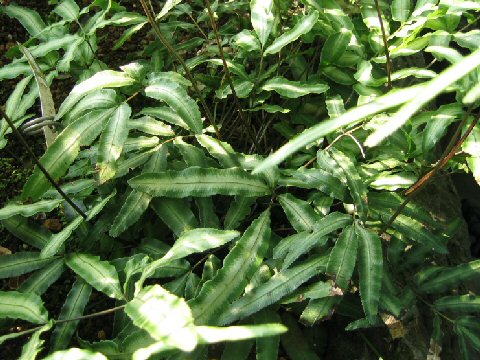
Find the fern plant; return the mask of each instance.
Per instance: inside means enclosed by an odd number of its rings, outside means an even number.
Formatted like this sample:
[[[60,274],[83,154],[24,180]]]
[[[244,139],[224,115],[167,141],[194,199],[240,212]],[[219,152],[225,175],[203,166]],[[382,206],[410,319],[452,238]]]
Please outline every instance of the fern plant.
[[[373,328],[389,329],[392,339],[406,339],[409,326],[420,319],[419,309],[426,308],[432,319],[430,341],[409,355],[438,358],[444,354],[473,358],[480,352],[479,300],[474,282],[480,275],[480,259],[451,264],[446,261],[461,223],[455,219],[438,220],[414,196],[442,171],[470,170],[478,181],[478,81],[480,68],[479,31],[474,28],[480,7],[476,1],[443,0],[346,2],[307,0],[299,2],[264,0],[225,2],[166,0],[158,10],[142,0],[143,15],[110,0],[95,1],[83,10],[72,0],[64,0],[55,6],[47,24],[32,10],[15,5],[1,7],[3,13],[20,21],[32,37],[23,45],[39,67],[33,72],[53,87],[59,73],[68,72],[77,82],[54,116],[63,129],[45,151],[19,196],[0,210],[1,225],[22,242],[27,250],[1,256],[0,278],[7,279],[32,273],[15,291],[0,291],[0,317],[5,328],[19,320],[34,324],[24,331],[0,335],[0,343],[30,334],[20,357],[33,360],[41,351],[49,358],[122,359],[197,359],[220,350],[224,359],[246,359],[254,348],[257,359],[276,359],[283,353],[292,359],[329,357],[325,347],[314,346],[314,339],[329,323],[341,318],[347,332]],[[1,113],[1,147],[6,146],[10,132],[33,115],[26,115],[38,95],[27,56],[13,51],[14,61],[0,69],[0,80],[22,76]],[[151,26],[155,40],[138,50],[138,59],[113,70],[95,57],[98,30],[108,26],[127,27],[113,49],[139,38],[140,30]],[[104,316],[113,321],[109,340],[84,339],[77,330],[83,320]],[[44,307],[52,286],[62,277],[74,279],[57,317]],[[53,234],[34,221],[38,214],[60,212],[64,219],[62,230]],[[115,305],[96,314],[87,310],[93,294]],[[442,351],[442,334],[454,331],[457,349]],[[452,94],[442,106],[430,105],[440,93]],[[223,347],[208,347],[208,343],[229,342]],[[439,156],[443,139],[451,141]],[[45,333],[50,333],[48,345],[43,350]],[[446,132],[449,125],[455,126],[454,135]],[[367,339],[373,353],[382,355]],[[426,66],[426,58],[440,67]]]

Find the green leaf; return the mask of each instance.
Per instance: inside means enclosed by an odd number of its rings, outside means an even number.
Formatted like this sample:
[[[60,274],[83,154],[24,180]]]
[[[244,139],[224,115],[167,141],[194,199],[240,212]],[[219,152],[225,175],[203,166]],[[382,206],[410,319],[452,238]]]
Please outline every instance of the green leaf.
[[[58,320],[73,319],[82,316],[85,308],[89,300],[92,289],[90,285],[85,282],[81,278],[77,278],[66,298],[61,310]],[[70,340],[78,325],[79,320],[74,321],[64,322],[56,325],[54,332],[52,334],[52,343],[51,347],[53,351],[61,350],[68,347]]]
[[[128,86],[133,84],[136,81],[125,73],[109,70],[104,70],[83,81],[79,84],[75,86],[60,107],[57,115],[56,120],[60,119],[67,113],[85,96],[92,91],[105,88],[115,88]]]
[[[16,216],[3,220],[2,219],[2,224],[8,231],[21,240],[31,246],[41,249],[49,242],[50,233],[44,228],[37,225],[31,224],[26,218],[19,216]]]
[[[15,291],[0,291],[0,318],[20,319],[37,324],[45,324],[48,320],[48,314],[39,295],[22,293]]]
[[[298,247],[297,242],[307,237],[311,237],[318,240],[332,232],[351,224],[352,220],[351,216],[337,212],[333,212],[318,220],[315,226],[314,231],[310,233],[306,232],[302,232],[286,238],[282,239],[273,250],[273,259],[279,259],[285,257],[290,251],[295,250],[302,251],[302,249]]]
[[[260,285],[230,305],[228,309],[220,318],[219,324],[229,324],[239,319],[241,319],[255,313],[268,306],[275,303],[283,297],[291,293],[302,284],[318,273],[325,271],[328,258],[325,254],[320,256],[314,256],[301,264],[296,266],[279,272],[268,280],[267,282]]]
[[[177,199],[165,198],[157,198],[152,201],[151,205],[153,210],[172,231],[179,237],[184,231],[193,229],[198,227],[198,221],[186,201],[182,201]]]
[[[283,77],[279,76],[268,80],[262,87],[261,89],[267,91],[274,91],[284,97],[289,98],[296,98],[310,94],[321,94],[325,92],[329,89],[329,86],[324,83],[318,82],[312,82],[290,81]]]
[[[403,22],[407,21],[409,17],[411,4],[410,0],[393,0],[391,5],[391,9],[392,19],[396,21]]]
[[[58,179],[66,173],[69,167],[77,157],[81,146],[87,146],[91,144],[100,133],[103,127],[115,110],[116,109],[110,109],[106,110],[96,110],[83,116],[65,128],[59,135],[54,142],[40,159],[42,164],[54,179]],[[49,182],[37,166],[28,180],[23,189],[22,197],[26,199],[30,198],[37,199],[47,191],[50,186]]]
[[[263,49],[273,29],[275,19],[274,12],[274,0],[251,0],[250,4],[251,12],[251,22],[254,29]]]
[[[213,343],[229,341],[238,341],[248,339],[266,337],[272,336],[284,333],[288,330],[286,327],[280,324],[264,324],[260,325],[249,325],[239,326],[221,327],[197,326],[196,330],[198,334],[200,343]]]
[[[290,313],[286,312],[281,314],[283,324],[288,327],[288,333],[284,334],[281,338],[281,343],[288,356],[289,359],[296,360],[306,359],[313,360],[320,360],[312,346],[307,340],[299,326],[297,322]]]
[[[17,19],[32,37],[39,35],[45,27],[45,24],[38,13],[35,10],[24,7],[18,6],[13,4],[1,8],[1,11],[7,15],[11,18]]]
[[[79,16],[80,10],[79,6],[76,4],[74,0],[63,0],[62,2],[57,5],[53,11],[54,12],[63,18],[64,20],[69,21],[73,21],[77,20]]]
[[[223,267],[218,271],[213,279],[205,283],[198,296],[189,302],[191,308],[195,319],[195,323],[199,325],[204,324],[215,324],[230,302],[236,299],[244,290],[249,280],[259,267],[267,250],[271,232],[270,227],[270,214],[268,210],[260,215],[247,229],[224,260]]]
[[[137,130],[143,132],[147,134],[161,136],[174,136],[175,134],[170,125],[168,125],[160,121],[156,120],[148,115],[137,119],[131,120],[128,123],[128,128],[131,130]]]
[[[257,360],[273,360],[278,359],[278,355],[280,342],[280,336],[270,336],[266,338],[256,338],[256,354]],[[280,323],[281,319],[277,313],[269,309],[265,309],[257,313],[255,317],[255,323],[258,325],[262,324],[275,323]]]
[[[137,221],[147,209],[152,197],[148,194],[138,191],[132,190],[127,196],[121,208],[115,218],[109,232],[110,236],[116,237],[118,236]],[[165,169],[167,165],[166,163],[168,154],[166,146],[161,146],[150,158],[144,167],[143,172],[153,171],[154,172],[159,172]]]
[[[97,165],[98,176],[101,184],[114,177],[116,170],[116,162],[122,153],[123,147],[128,135],[128,131],[127,122],[131,114],[131,109],[129,105],[124,103],[118,107],[112,115],[100,137],[98,146]]]
[[[359,122],[365,118],[390,108],[392,108],[404,103],[418,95],[419,90],[424,88],[421,86],[415,86],[404,89],[394,90],[383,96],[379,97],[373,101],[364,105],[354,108],[335,118],[322,121],[318,124],[304,131],[291,140],[266,159],[254,169],[253,173],[260,173],[278,164],[294,153],[321,138],[340,128],[353,125]]]
[[[139,281],[139,286],[141,286],[146,278],[152,275],[156,269],[174,260],[181,259],[195,253],[200,253],[210,249],[220,247],[239,236],[239,232],[230,230],[205,229],[199,228],[187,231],[184,231],[180,237],[175,242],[171,249],[161,258],[151,263],[144,268],[142,272],[142,276]]]
[[[306,231],[313,231],[320,217],[307,202],[296,198],[289,193],[278,195],[279,202],[286,214],[289,221],[297,232]]]
[[[61,199],[57,199],[53,200],[42,200],[35,203],[29,204],[25,204],[13,202],[6,205],[4,208],[0,209],[0,220],[6,219],[11,217],[15,215],[20,215],[24,217],[30,217],[38,213],[43,212],[49,213],[58,206],[63,200]]]
[[[422,283],[417,289],[423,293],[436,293],[445,291],[457,286],[460,282],[478,278],[480,278],[480,260],[476,260],[461,264],[455,267],[445,268],[435,273],[433,278]]]
[[[161,11],[160,12],[156,17],[156,20],[158,20],[162,18],[170,12],[176,5],[180,4],[183,0],[167,0],[163,6]]]
[[[84,220],[81,216],[77,216],[75,219],[58,233],[53,235],[49,241],[42,250],[40,254],[41,258],[48,258],[53,256],[58,253],[65,242],[78,227],[82,224]]]
[[[166,344],[176,347],[184,351],[190,351],[194,349],[197,343],[197,337],[193,323],[193,319],[189,308],[183,299],[171,294],[159,285],[153,285],[145,288],[131,301],[125,306],[125,311],[136,326],[147,331],[155,340],[160,340]]]
[[[234,200],[231,203],[225,216],[224,221],[224,229],[236,229],[241,223],[251,212],[251,207],[255,201],[255,197],[236,196]]]
[[[364,145],[368,147],[372,147],[377,145],[402,126],[419,110],[439,94],[452,84],[468,74],[480,65],[480,50],[477,50],[451,66],[444,71],[435,78],[427,83],[420,92],[414,97],[405,101],[406,103],[389,121],[377,129],[366,138]]]
[[[42,268],[53,260],[52,258],[42,258],[39,252],[17,252],[17,253],[6,255],[1,255],[0,274],[0,278],[8,278],[22,275],[29,272]]]
[[[236,167],[240,166],[238,155],[234,150],[230,144],[223,142],[212,137],[204,134],[196,136],[197,141],[207,150],[210,155],[217,159],[220,164],[225,168]]]
[[[459,295],[449,296],[443,297],[435,301],[434,306],[437,310],[442,312],[446,311],[450,311],[456,313],[465,313],[476,312],[480,311],[480,297],[475,295],[469,294],[464,295]]]
[[[345,175],[348,187],[355,204],[356,210],[362,220],[365,221],[367,219],[368,209],[368,205],[367,190],[366,186],[364,182],[360,176],[353,161],[350,157],[338,150],[332,148],[330,151],[331,155],[337,164],[342,170]]]
[[[378,307],[382,283],[383,265],[383,256],[381,240],[378,235],[371,231],[364,228],[355,222],[355,231],[358,237],[359,243],[358,269],[359,273],[359,282],[360,294],[365,314],[369,321],[374,319],[378,312]]]
[[[114,266],[107,261],[101,261],[98,256],[93,256],[88,254],[72,253],[65,256],[66,265],[72,269],[76,274],[86,281],[86,282],[99,291],[104,293],[108,296],[116,299],[123,300],[124,298],[119,282],[117,273]]]
[[[26,280],[22,283],[18,289],[19,292],[26,293],[31,293],[39,295],[39,296],[45,293],[45,292],[53,283],[57,281],[65,270],[64,263],[64,259],[58,259],[53,261],[49,264],[43,267],[34,273]]]
[[[109,360],[102,354],[97,352],[93,352],[89,350],[87,350],[76,348],[69,348],[71,349],[61,351],[57,351],[50,355],[44,358],[44,360],[70,360],[74,359],[83,360]]]
[[[162,173],[155,173],[143,174],[133,178],[128,181],[129,185],[134,189],[147,193],[153,196],[164,196],[177,198],[181,198],[189,196],[208,197],[214,195],[231,195],[260,196],[269,194],[270,190],[266,184],[257,176],[252,175],[238,168],[224,169],[205,169],[197,167],[191,167],[181,171],[166,171]]]
[[[34,332],[29,341],[23,346],[21,356],[20,354],[19,360],[29,360],[36,359],[38,353],[42,350],[42,346],[45,341],[40,339],[41,334],[46,331],[49,331],[53,325],[53,320],[50,320],[47,324],[41,327],[41,328]]]
[[[447,245],[443,243],[443,239],[435,235],[431,232],[429,230],[425,229],[423,224],[412,218],[408,217],[404,215],[398,215],[391,227],[401,232],[402,236],[408,240],[412,240],[421,244],[434,251],[444,254],[448,253],[446,246]],[[388,221],[387,217],[382,217],[387,221]]]
[[[326,270],[327,274],[333,275],[336,285],[343,290],[347,289],[349,281],[353,273],[357,256],[358,240],[357,235],[353,226],[347,226],[342,233],[336,242],[330,254]]]
[[[62,124],[68,125],[84,115],[95,110],[103,109],[114,108],[119,105],[120,101],[117,95],[115,90],[111,89],[100,89],[88,93],[70,110],[64,115],[62,120]]]
[[[298,39],[301,36],[308,33],[313,27],[317,21],[319,17],[319,13],[317,11],[313,11],[310,15],[301,17],[294,27],[290,30],[284,33],[276,39],[273,42],[264,52],[265,55],[278,53],[282,48]]]
[[[352,37],[352,31],[343,28],[338,32],[329,36],[323,46],[320,58],[321,65],[335,65],[337,61],[345,52],[349,44]]]
[[[318,322],[323,320],[328,319],[333,315],[334,311],[334,307],[342,300],[342,296],[330,296],[325,298],[314,299],[309,302],[307,306],[302,313],[300,318],[300,322],[308,326],[312,326]]]
[[[194,100],[190,97],[182,86],[176,83],[169,81],[164,81],[160,84],[158,83],[146,87],[145,92],[146,96],[158,100],[164,101],[168,105],[179,115],[183,122],[187,124],[192,131],[197,134],[201,133],[203,128],[200,110]]]

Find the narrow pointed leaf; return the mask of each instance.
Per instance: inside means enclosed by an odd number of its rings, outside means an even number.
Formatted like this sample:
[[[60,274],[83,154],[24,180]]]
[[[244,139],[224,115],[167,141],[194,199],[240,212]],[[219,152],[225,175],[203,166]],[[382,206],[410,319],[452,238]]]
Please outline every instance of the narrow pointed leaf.
[[[85,308],[89,300],[92,289],[90,285],[81,279],[77,278],[66,298],[66,299],[63,305],[58,320],[73,319],[82,316]],[[61,350],[68,347],[70,340],[78,325],[79,320],[75,321],[65,322],[57,325],[52,335],[52,344],[51,346],[53,351]]]
[[[18,289],[19,292],[36,294],[40,296],[45,293],[45,292],[53,283],[57,281],[65,270],[64,261],[63,259],[59,259],[53,261],[49,264],[43,267],[34,273],[26,280],[22,283]]]
[[[368,209],[367,200],[367,189],[365,183],[360,176],[356,168],[355,164],[350,157],[340,151],[335,149],[331,149],[331,154],[333,158],[337,164],[342,170],[346,178],[348,188],[353,199],[355,204],[356,210],[363,221],[365,221],[367,217]]]
[[[382,282],[383,266],[383,255],[381,241],[378,235],[369,230],[365,229],[357,223],[355,223],[355,230],[357,234],[359,242],[358,268],[359,272],[359,280],[360,294],[366,317],[373,320],[378,312],[378,307]]]
[[[53,11],[54,12],[60,16],[65,20],[69,21],[73,21],[77,20],[79,16],[80,10],[79,6],[76,4],[74,0],[64,0],[58,5],[57,5]]]
[[[267,91],[274,91],[286,98],[298,98],[310,94],[321,94],[327,91],[330,88],[327,84],[319,82],[317,83],[312,82],[290,81],[283,77],[275,77],[265,82],[261,89]]]
[[[249,281],[260,265],[266,252],[270,238],[270,215],[269,211],[265,211],[254,221],[237,242],[233,248],[224,260],[223,267],[217,273],[213,279],[205,283],[197,297],[189,302],[196,324],[214,324],[218,322],[218,318],[226,309],[228,303],[236,299],[244,290]]]
[[[21,355],[18,360],[27,360],[36,359],[38,353],[42,350],[42,346],[45,340],[41,340],[40,337],[43,332],[50,330],[53,325],[53,320],[50,320],[48,323],[36,331],[34,333],[31,337],[29,341],[23,346]]]
[[[321,56],[320,61],[322,65],[335,65],[337,61],[345,52],[350,41],[352,37],[352,32],[349,30],[343,28],[338,32],[329,36],[326,41],[322,48]]]
[[[217,159],[220,164],[225,168],[235,167],[239,167],[240,163],[238,157],[231,145],[225,142],[220,141],[208,135],[203,134],[196,136],[197,141],[207,150],[210,155]]]
[[[328,319],[332,316],[334,312],[334,308],[343,298],[339,296],[332,296],[311,300],[307,306],[302,313],[300,318],[300,322],[308,326],[312,326],[318,322],[323,320]]]
[[[335,245],[330,254],[326,271],[329,274],[333,275],[335,282],[341,289],[346,290],[348,286],[348,283],[353,273],[357,256],[358,240],[357,235],[353,226],[347,226],[344,230],[336,242]]]
[[[96,110],[82,117],[65,128],[59,135],[40,160],[42,164],[54,179],[58,179],[65,174],[79,153],[80,147],[90,145],[101,132],[104,124],[108,120],[115,109],[109,109],[107,110]],[[24,199],[31,198],[35,199],[39,197],[48,190],[50,184],[41,171],[36,167],[33,174],[28,180],[24,187],[22,195]]]
[[[29,272],[39,269],[50,263],[54,259],[50,258],[42,258],[39,252],[20,252],[12,254],[0,256],[0,278],[8,278],[22,275]]]
[[[266,338],[263,337],[256,339],[256,354],[257,360],[274,360],[278,359],[278,355],[280,342],[280,336],[270,336]],[[255,324],[281,323],[281,320],[278,314],[272,310],[266,309],[257,313],[255,317]]]
[[[284,333],[288,330],[286,327],[280,324],[263,324],[261,325],[247,325],[241,326],[219,327],[199,326],[195,327],[199,337],[199,343],[213,343],[229,341],[239,341],[249,339],[272,336]]]
[[[48,320],[48,314],[39,295],[22,293],[15,291],[0,291],[0,318],[20,319],[37,324],[45,324]]]
[[[105,70],[95,74],[90,78],[83,81],[80,84],[76,85],[61,105],[57,114],[56,119],[60,119],[67,113],[87,94],[92,91],[105,88],[114,88],[128,86],[133,84],[136,81],[125,73],[109,70]]]
[[[278,199],[287,216],[288,219],[297,232],[306,231],[312,231],[315,227],[316,222],[320,219],[320,217],[307,202],[296,198],[288,193],[278,196]]]
[[[48,258],[57,254],[67,239],[72,235],[73,231],[77,229],[84,220],[81,216],[77,216],[75,219],[58,233],[53,235],[49,241],[41,251],[41,258]]]
[[[437,310],[442,312],[449,311],[457,313],[461,313],[480,312],[480,297],[475,295],[467,294],[468,295],[463,295],[447,296],[435,301],[434,306]]]
[[[8,6],[2,7],[1,11],[7,15],[11,18],[17,19],[32,37],[39,35],[45,27],[45,24],[38,13],[35,10],[24,7],[18,6],[13,4]]]
[[[439,271],[434,274],[433,278],[420,284],[419,291],[426,293],[434,293],[446,291],[456,286],[461,282],[477,278],[480,278],[480,260],[475,260],[470,262],[459,265],[455,267],[446,268]]]
[[[54,353],[44,358],[44,360],[70,360],[74,359],[89,360],[109,360],[104,355],[98,352],[83,349],[75,348],[69,348],[71,349],[61,351],[57,351]]]
[[[133,178],[128,181],[129,185],[134,189],[145,192],[154,196],[163,196],[179,198],[190,196],[207,197],[218,194],[225,195],[261,196],[267,194],[271,191],[266,184],[258,177],[250,174],[238,168],[224,169],[204,169],[197,167],[191,167],[182,171],[168,171],[161,173],[157,173],[143,174]]]
[[[312,346],[307,340],[299,326],[297,322],[289,312],[285,312],[281,315],[283,324],[288,327],[288,333],[284,334],[281,338],[281,343],[289,358],[293,360],[309,359],[310,360],[320,360],[320,359],[315,352]]]
[[[452,84],[468,74],[480,65],[480,50],[477,50],[454,64],[426,84],[421,92],[421,97],[420,92],[412,99],[407,100],[405,105],[400,108],[400,109],[389,121],[378,128],[366,139],[364,145],[368,147],[372,147],[377,145],[407,122],[414,114],[448,87]]]
[[[260,173],[278,164],[300,149],[342,127],[355,124],[367,117],[402,104],[416,97],[423,90],[423,85],[409,87],[405,89],[395,90],[383,96],[379,97],[373,101],[364,105],[354,108],[335,118],[322,121],[317,125],[305,130],[275,152],[256,167],[253,173]]]
[[[50,234],[47,230],[42,227],[29,223],[28,219],[21,216],[15,216],[7,219],[2,220],[2,224],[7,230],[18,238],[26,243],[31,246],[36,248],[41,249],[47,244],[49,240]]]
[[[118,107],[112,115],[100,137],[98,146],[97,165],[98,174],[101,184],[114,177],[116,170],[116,162],[122,153],[123,147],[128,135],[128,131],[127,122],[131,114],[131,109],[129,105],[124,103]]]
[[[262,48],[264,47],[268,39],[270,34],[273,29],[275,17],[273,12],[274,6],[274,0],[252,0],[250,4],[251,12],[251,22],[253,27],[261,44]]]
[[[299,265],[286,270],[282,270],[267,281],[255,288],[250,292],[230,305],[228,309],[220,319],[219,323],[224,324],[228,324],[257,312],[266,307],[276,302],[292,292],[302,284],[318,273],[325,271],[326,265],[328,260],[328,256],[323,255],[321,256],[315,256]]]
[[[185,231],[193,229],[198,227],[198,221],[186,201],[182,201],[177,199],[165,198],[157,198],[152,201],[151,205],[153,210],[172,231],[178,236],[179,236]]]
[[[61,199],[56,199],[54,200],[42,200],[35,203],[30,204],[12,203],[7,204],[4,208],[0,209],[0,220],[6,219],[11,217],[15,215],[20,215],[24,217],[30,217],[38,213],[43,212],[49,213],[58,206],[62,201]]]
[[[236,196],[232,202],[225,216],[224,223],[224,229],[236,229],[246,217],[250,214],[252,205],[255,201],[255,198],[251,197],[241,196]]]
[[[393,0],[391,5],[391,9],[392,19],[396,21],[404,22],[408,20],[410,14],[410,10],[411,4],[410,0]]]
[[[130,130],[134,129],[143,132],[147,134],[161,136],[171,136],[175,135],[175,134],[170,125],[168,125],[147,115],[147,116],[133,120],[128,121],[128,126]]]
[[[303,16],[293,28],[283,34],[275,40],[273,42],[265,51],[265,55],[278,53],[282,49],[287,45],[293,42],[303,35],[308,33],[313,27],[317,21],[319,17],[319,13],[317,11],[313,11],[309,16]]]
[[[145,87],[145,95],[154,99],[163,101],[169,105],[191,129],[195,133],[201,133],[203,128],[200,111],[194,100],[190,97],[182,86],[176,83],[169,81],[163,81],[160,85],[159,83]]]
[[[404,237],[408,240],[412,240],[421,244],[428,248],[440,253],[444,254],[448,253],[446,246],[442,241],[442,239],[432,233],[427,229],[425,229],[423,224],[414,219],[404,215],[398,215],[391,227],[401,232]],[[388,217],[383,217],[386,219]]]
[[[239,232],[230,230],[205,229],[197,228],[192,230],[186,231],[178,238],[173,246],[162,258],[155,261],[150,264],[143,269],[141,279],[139,280],[140,286],[143,282],[143,280],[152,275],[156,269],[174,260],[181,259],[186,257],[194,253],[200,253],[210,249],[220,247],[239,236]]]
[[[124,298],[119,282],[117,272],[114,266],[107,261],[101,261],[99,257],[86,254],[73,253],[66,256],[66,265],[72,269],[75,273],[96,289],[104,293],[108,296],[116,299],[123,300]]]
[[[147,331],[155,340],[163,340],[168,344],[179,348],[185,351],[190,351],[194,349],[197,343],[197,338],[193,324],[193,319],[189,308],[183,299],[171,294],[159,285],[154,285],[144,289],[131,301],[125,306],[125,311],[132,320],[135,325]]]

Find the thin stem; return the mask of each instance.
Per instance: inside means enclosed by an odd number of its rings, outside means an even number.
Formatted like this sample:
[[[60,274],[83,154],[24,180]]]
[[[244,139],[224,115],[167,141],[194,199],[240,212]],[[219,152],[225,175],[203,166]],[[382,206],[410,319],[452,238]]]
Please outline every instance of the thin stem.
[[[393,88],[391,76],[392,70],[392,64],[388,48],[388,43],[387,39],[384,25],[382,17],[381,11],[378,0],[374,0],[377,13],[380,24],[381,30],[384,46],[386,58],[386,67],[388,83],[388,88],[391,89]]]
[[[408,203],[413,199],[414,195],[433,179],[437,174],[455,155],[460,147],[464,142],[474,128],[478,121],[480,117],[480,113],[478,113],[473,120],[469,127],[465,133],[452,148],[449,152],[440,159],[434,168],[427,173],[405,192],[405,194],[407,197],[404,201],[395,212],[384,226],[381,231],[382,234],[390,227],[398,216],[403,210]],[[465,118],[460,125],[461,125],[460,129],[468,118],[470,113],[470,108]]]
[[[207,118],[209,122],[213,127],[218,138],[221,139],[220,133],[218,128],[208,107],[198,85],[198,84],[189,69],[184,60],[180,57],[176,51],[166,38],[162,34],[158,25],[156,22],[151,9],[144,0],[139,0],[142,6],[146,15],[147,15],[149,22],[158,38],[162,44],[166,47],[170,54],[172,54],[180,64],[185,72],[185,74],[192,84],[193,88],[203,107]]]
[[[226,60],[221,41],[220,36],[218,32],[216,24],[209,0],[205,0],[205,4],[207,8],[208,13],[212,29],[215,36],[219,51],[222,61],[226,77],[233,95],[234,101],[242,121],[245,125],[248,133],[254,144],[256,149],[260,148],[259,147],[255,135],[252,130],[249,122],[245,115],[244,111],[236,93],[232,79],[230,73]]]
[[[85,219],[87,219],[87,216],[73,201],[60,187],[44,167],[31,149],[27,142],[23,136],[18,130],[10,118],[0,106],[0,113],[7,123],[11,127],[12,131],[22,144],[25,148],[34,161],[35,163],[42,172],[47,179],[58,192],[67,203],[81,216]]]
[[[68,323],[66,322],[78,321],[86,319],[109,314],[117,311],[122,309],[126,306],[125,305],[121,305],[116,307],[98,312],[74,318],[67,319],[63,319],[54,321],[55,324]],[[22,336],[30,334],[38,330],[44,326],[45,324],[38,326],[31,329],[26,330],[17,334],[20,336]]]

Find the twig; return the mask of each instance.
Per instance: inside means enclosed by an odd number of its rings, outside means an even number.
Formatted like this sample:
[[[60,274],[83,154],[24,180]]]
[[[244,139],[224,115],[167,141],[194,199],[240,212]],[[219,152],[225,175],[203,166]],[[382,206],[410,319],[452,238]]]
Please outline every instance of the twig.
[[[67,323],[68,322],[78,321],[86,319],[109,314],[117,311],[122,309],[126,306],[125,305],[121,305],[116,307],[98,312],[74,318],[67,319],[63,319],[54,321],[55,324]],[[38,330],[44,326],[46,325],[44,324],[39,326],[26,330],[17,334],[20,336],[22,336],[30,334]]]
[[[408,203],[413,199],[414,195],[433,179],[438,172],[454,157],[460,147],[464,142],[474,128],[478,121],[480,117],[480,113],[478,113],[473,120],[469,127],[465,133],[452,148],[449,152],[440,159],[434,168],[427,173],[405,192],[405,194],[407,197],[404,201],[395,212],[384,226],[381,231],[382,234],[390,227],[395,220],[397,216],[401,213]],[[470,111],[466,115],[465,119],[468,119]],[[462,125],[464,122],[463,120],[459,127],[461,129]]]
[[[146,15],[147,15],[149,22],[158,38],[162,44],[166,47],[170,54],[172,54],[180,64],[185,72],[185,74],[190,82],[191,82],[195,92],[201,103],[203,108],[204,108],[205,114],[209,122],[213,127],[218,138],[221,139],[220,133],[218,128],[209,109],[201,92],[197,82],[193,76],[185,62],[179,55],[173,47],[166,38],[162,34],[158,25],[155,20],[154,16],[152,15],[152,11],[147,4],[145,0],[139,0],[142,6]]]
[[[388,43],[387,39],[384,25],[382,17],[381,11],[378,0],[374,0],[377,13],[380,24],[382,35],[384,46],[386,58],[386,67],[388,83],[388,88],[391,89],[393,88],[391,76],[392,70],[392,65],[388,48]]]
[[[259,148],[257,140],[251,128],[250,123],[246,117],[242,106],[240,102],[236,93],[232,79],[230,73],[226,60],[222,45],[219,33],[218,32],[216,24],[209,0],[205,0],[205,4],[207,8],[208,13],[212,29],[215,36],[219,51],[222,61],[226,77],[233,95],[234,101],[240,116],[244,125],[247,129],[248,134],[252,140],[256,149]]]
[[[60,187],[44,167],[31,149],[27,142],[23,136],[18,130],[10,118],[0,106],[0,113],[6,121],[12,130],[15,135],[23,145],[38,167],[42,172],[47,179],[58,192],[67,203],[81,216],[85,219],[87,219],[87,216],[73,201]]]

